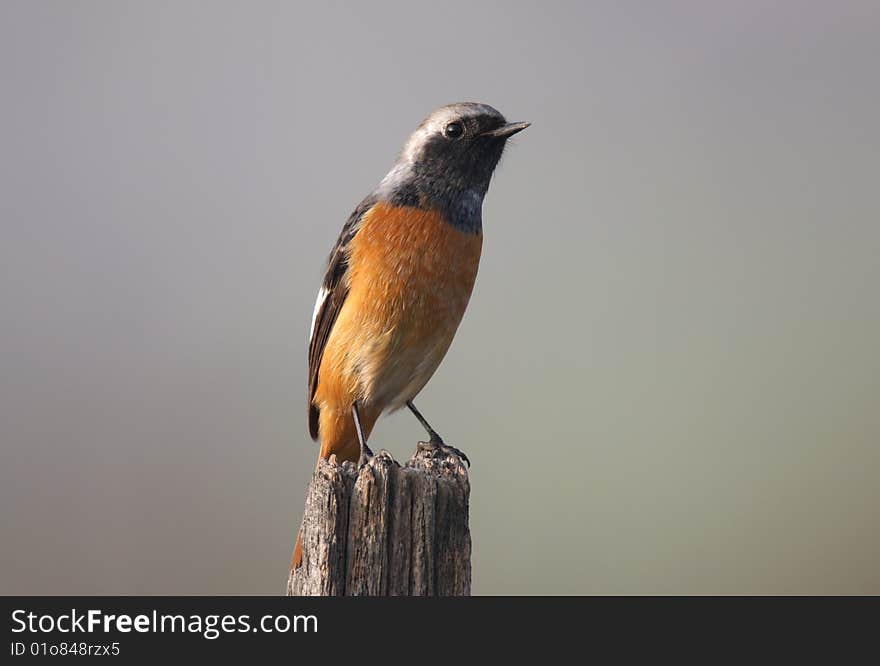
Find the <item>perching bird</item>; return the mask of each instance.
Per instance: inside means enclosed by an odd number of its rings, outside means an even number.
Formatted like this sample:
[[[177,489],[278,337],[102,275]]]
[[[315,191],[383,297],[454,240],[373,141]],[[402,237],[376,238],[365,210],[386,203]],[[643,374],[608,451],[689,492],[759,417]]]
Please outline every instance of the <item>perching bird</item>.
[[[477,273],[482,243],[482,202],[508,138],[529,126],[529,122],[508,123],[499,111],[485,104],[461,103],[442,107],[425,118],[410,137],[389,173],[350,215],[332,251],[314,311],[309,343],[308,416],[311,438],[320,440],[320,457],[362,462],[372,454],[366,442],[380,414],[407,406],[427,431],[431,445],[461,453],[447,446],[414,406],[413,400],[435,372],[450,345],[468,303]],[[301,549],[298,537],[292,563],[295,568],[301,563]]]

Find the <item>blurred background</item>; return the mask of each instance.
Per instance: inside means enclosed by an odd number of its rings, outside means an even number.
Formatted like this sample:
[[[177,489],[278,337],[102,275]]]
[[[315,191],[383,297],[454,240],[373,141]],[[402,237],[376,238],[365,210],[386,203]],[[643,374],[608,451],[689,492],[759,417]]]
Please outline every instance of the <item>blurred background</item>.
[[[65,2],[5,0],[0,6],[0,226],[0,438],[0,593],[160,594],[284,593],[288,562],[317,450],[306,427],[306,347],[312,308],[330,248],[348,214],[384,175],[406,137],[429,110],[453,101],[482,101],[534,126],[512,141],[484,205],[484,255],[472,303],[447,358],[417,402],[433,425],[471,458],[474,593],[482,594],[705,593],[880,593],[880,127],[880,6],[875,2],[570,2],[525,3]],[[406,460],[423,432],[408,412],[381,419],[370,443]]]

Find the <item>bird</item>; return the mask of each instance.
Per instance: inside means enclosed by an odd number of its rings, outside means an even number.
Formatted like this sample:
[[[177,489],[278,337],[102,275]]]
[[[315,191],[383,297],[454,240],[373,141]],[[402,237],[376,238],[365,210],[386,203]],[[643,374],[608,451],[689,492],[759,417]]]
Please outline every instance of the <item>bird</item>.
[[[485,103],[463,102],[440,107],[424,118],[406,142],[389,172],[349,216],[330,254],[313,313],[308,350],[308,422],[311,438],[320,442],[319,459],[335,458],[365,464],[373,455],[367,441],[380,414],[408,407],[429,436],[427,446],[456,454],[470,465],[467,455],[446,444],[413,403],[443,360],[464,314],[476,280],[482,247],[482,205],[494,172],[509,138],[530,126],[529,122],[508,122],[500,112]],[[302,562],[301,533],[297,538],[290,568],[298,568]]]

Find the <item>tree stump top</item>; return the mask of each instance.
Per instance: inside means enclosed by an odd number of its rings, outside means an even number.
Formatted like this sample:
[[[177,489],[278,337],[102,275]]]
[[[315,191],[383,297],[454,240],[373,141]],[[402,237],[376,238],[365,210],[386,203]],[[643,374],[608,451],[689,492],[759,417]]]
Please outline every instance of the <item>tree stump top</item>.
[[[309,487],[301,530],[303,554],[302,566],[290,572],[287,594],[301,596],[405,595],[426,596],[469,595],[471,582],[471,542],[468,524],[469,480],[466,468],[457,456],[420,443],[414,455],[402,467],[383,449],[361,468],[350,462],[338,463],[334,457],[319,461]]]

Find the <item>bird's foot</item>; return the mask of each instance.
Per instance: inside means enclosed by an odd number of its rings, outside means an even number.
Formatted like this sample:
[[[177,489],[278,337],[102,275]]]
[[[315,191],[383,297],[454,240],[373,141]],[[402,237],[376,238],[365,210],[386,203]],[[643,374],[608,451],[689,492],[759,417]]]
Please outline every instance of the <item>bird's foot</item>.
[[[459,449],[446,444],[439,435],[432,435],[429,442],[419,442],[416,448],[420,451],[438,451],[448,455],[453,454],[466,463],[469,469],[471,464],[467,455]]]
[[[370,448],[364,442],[361,446],[360,456],[358,462],[358,469],[360,469],[368,464],[373,458],[374,454]]]

